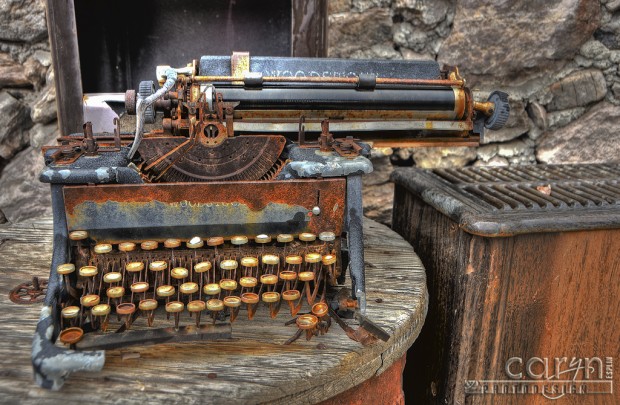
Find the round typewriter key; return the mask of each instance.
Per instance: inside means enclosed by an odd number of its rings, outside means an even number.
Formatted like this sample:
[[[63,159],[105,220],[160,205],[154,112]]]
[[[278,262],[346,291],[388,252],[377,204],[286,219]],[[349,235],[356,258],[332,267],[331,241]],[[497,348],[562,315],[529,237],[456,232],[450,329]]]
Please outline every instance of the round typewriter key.
[[[207,301],[206,306],[207,304],[207,309],[211,311],[219,311],[223,310],[224,306],[223,302],[221,300],[217,299],[211,299]]]
[[[274,274],[265,274],[260,276],[260,282],[263,284],[269,285],[273,285],[277,284],[278,280],[278,276]]]
[[[311,281],[315,279],[315,275],[313,272],[309,271],[305,271],[299,273],[298,277],[300,281]]]
[[[319,234],[319,238],[321,241],[328,242],[334,241],[336,237],[334,232],[322,232]]]
[[[207,239],[207,245],[210,246],[214,247],[215,246],[219,246],[223,244],[224,242],[224,238],[222,237],[211,237]]]
[[[149,283],[145,282],[135,282],[137,283],[133,283],[130,287],[131,291],[135,293],[141,293],[146,292],[149,288]]]
[[[177,239],[166,239],[164,242],[164,247],[167,248],[171,249],[178,248],[181,244],[181,240]]]
[[[87,294],[89,295],[85,295],[80,298],[80,303],[85,307],[92,307],[97,305],[100,303],[100,299],[99,295],[93,294]]]
[[[142,250],[151,251],[149,250],[154,250],[158,248],[158,242],[156,241],[151,240],[147,241],[143,241],[140,246]]]
[[[59,339],[62,343],[71,345],[79,342],[82,338],[84,333],[82,329],[78,327],[72,327],[62,330],[59,335]]]
[[[198,284],[194,282],[188,282],[181,284],[179,287],[179,291],[183,294],[191,294],[197,292],[199,288]]]
[[[308,242],[312,242],[316,240],[316,235],[311,233],[302,233],[298,236],[301,241]]]
[[[277,241],[281,243],[288,243],[293,241],[294,240],[293,235],[289,234],[279,234],[277,237]]]
[[[157,300],[153,299],[145,299],[140,301],[138,306],[140,310],[146,311],[150,311],[155,310],[158,306],[158,304]]]
[[[119,298],[123,296],[126,290],[122,287],[118,286],[116,287],[111,287],[107,289],[106,294],[109,298]]]
[[[182,279],[186,278],[189,274],[188,270],[186,268],[182,267],[174,267],[170,272],[171,277],[172,277],[176,279]]]
[[[320,302],[318,303],[313,305],[311,310],[314,315],[320,318],[324,316],[328,313],[328,305],[324,302]]]
[[[116,313],[120,315],[129,315],[134,313],[136,309],[135,304],[131,303],[121,303],[116,306]]]
[[[329,254],[322,257],[322,263],[325,265],[330,265],[336,263],[336,261],[337,259],[335,255]]]
[[[290,256],[286,256],[285,260],[287,264],[293,265],[297,265],[302,264],[303,260],[301,256],[297,255],[288,255]]]
[[[85,277],[93,277],[98,274],[98,272],[97,267],[93,266],[84,266],[79,269],[79,275]]]
[[[118,244],[119,251],[126,252],[130,252],[135,250],[136,244],[132,242],[123,242]]]
[[[88,232],[86,231],[81,231],[77,230],[79,231],[73,231],[69,233],[69,239],[73,240],[74,241],[78,241],[83,240],[88,238]]]
[[[237,287],[237,283],[235,280],[229,279],[222,279],[219,284],[220,284],[221,289],[229,291],[234,291]]]
[[[128,262],[125,267],[128,272],[139,272],[143,270],[144,268],[144,263],[142,262]]]
[[[303,330],[307,330],[315,328],[318,323],[318,318],[314,315],[308,314],[307,314],[299,316],[296,320],[296,323],[299,328]]]
[[[226,259],[228,260],[225,260],[221,261],[220,265],[221,269],[226,270],[233,270],[237,268],[238,266],[238,264],[236,260]]]
[[[156,290],[156,295],[160,297],[169,297],[173,295],[176,291],[174,286],[168,285],[161,285],[163,286],[158,286]]]
[[[103,279],[104,283],[116,283],[122,281],[122,274],[119,272],[111,272],[104,274]]]
[[[244,303],[252,305],[253,304],[257,304],[259,301],[259,297],[257,294],[253,293],[245,293],[241,295],[241,301]]]
[[[293,271],[281,271],[280,273],[280,277],[282,280],[291,281],[296,279],[297,277],[297,273]]]
[[[60,264],[57,268],[57,273],[61,275],[66,275],[74,272],[75,270],[75,265],[71,263],[67,263],[63,264]]]
[[[183,311],[184,309],[184,303],[179,301],[172,301],[165,304],[165,311],[169,313],[174,313],[175,323],[175,329],[178,329],[179,319],[179,313]]]
[[[110,305],[106,304],[99,304],[94,306],[93,306],[91,310],[92,315],[97,316],[104,316],[109,314],[111,310],[111,309]]]
[[[287,290],[282,292],[282,299],[286,301],[293,301],[298,300],[301,296],[300,291],[296,290]]]
[[[189,312],[198,312],[202,311],[206,309],[206,304],[204,301],[200,300],[193,300],[195,301],[191,301],[187,304],[187,308]]]
[[[247,236],[246,236],[240,235],[242,236],[233,236],[231,239],[231,243],[234,245],[243,245],[248,243],[248,239]]]
[[[241,260],[241,265],[245,267],[257,267],[259,263],[258,259],[255,257],[243,257]]]
[[[196,236],[192,238],[186,243],[187,248],[193,249],[202,248],[204,245],[204,241],[199,237]]]
[[[255,237],[255,242],[261,244],[271,243],[272,239],[269,235],[264,234],[260,234]]]
[[[61,310],[61,316],[66,319],[72,319],[77,317],[80,311],[80,308],[76,306],[67,306]]]
[[[149,264],[149,269],[152,271],[161,271],[165,270],[168,266],[166,261],[160,260],[156,261],[154,261],[150,263]]]
[[[241,304],[241,298],[240,298],[236,296],[228,296],[223,299],[224,306],[232,308],[236,308],[240,306]]]
[[[255,287],[257,284],[257,279],[254,277],[241,277],[239,283],[242,287],[251,288]]]
[[[322,257],[319,253],[307,253],[305,256],[305,261],[308,263],[317,263],[321,261]]]
[[[279,264],[279,257],[275,255],[271,254],[266,254],[262,256],[262,263],[268,265],[275,265]]]
[[[201,273],[209,271],[212,267],[212,266],[211,262],[205,261],[206,262],[201,262],[197,263],[194,267],[194,271],[197,273]]]
[[[216,283],[209,283],[211,284],[206,284],[203,288],[203,292],[208,295],[216,295],[220,293],[221,291],[220,285]]]
[[[276,292],[264,292],[262,295],[262,301],[268,303],[275,303],[279,301],[280,299],[280,294]]]

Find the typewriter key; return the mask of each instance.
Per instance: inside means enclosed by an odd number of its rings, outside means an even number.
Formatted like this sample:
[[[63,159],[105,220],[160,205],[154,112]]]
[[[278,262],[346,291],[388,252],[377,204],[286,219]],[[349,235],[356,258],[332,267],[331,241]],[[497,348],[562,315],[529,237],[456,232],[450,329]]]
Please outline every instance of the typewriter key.
[[[257,284],[257,279],[254,277],[241,277],[239,283],[242,287],[251,288],[255,287]]]
[[[315,279],[315,275],[313,272],[309,271],[303,271],[305,272],[300,272],[298,276],[300,281],[308,282],[313,280]]]
[[[115,286],[117,287],[111,287],[107,289],[106,294],[109,298],[114,298],[112,299],[120,298],[124,295],[125,291],[124,287],[119,286]]]
[[[197,329],[200,325],[201,312],[205,310],[206,308],[206,304],[204,301],[200,300],[193,300],[195,301],[190,301],[187,305],[187,310],[191,313],[189,314],[195,313],[196,317],[195,322]]]
[[[92,307],[97,305],[100,303],[100,299],[99,295],[93,294],[89,294],[81,297],[80,300],[81,305],[85,307]]]
[[[74,321],[78,316],[80,313],[80,308],[76,306],[67,306],[61,310],[61,328],[63,327],[64,321],[65,319],[70,320],[70,324],[72,325],[75,323]]]
[[[306,331],[306,340],[310,340],[313,335],[313,333],[316,328],[318,324],[318,318],[314,315],[308,314],[299,316],[296,320],[296,323],[299,329]]]
[[[128,262],[125,267],[126,271],[133,273],[136,273],[142,271],[144,268],[144,263],[142,262]]]
[[[262,301],[269,304],[269,308],[271,319],[276,317],[280,307],[280,294],[276,292],[264,292],[262,295]]]
[[[178,248],[181,244],[181,240],[177,239],[166,239],[164,242],[164,247],[170,249]]]
[[[237,268],[238,266],[238,264],[236,260],[228,259],[226,260],[221,261],[220,266],[222,270],[233,270]]]
[[[140,310],[141,310],[146,314],[147,320],[147,326],[152,327],[154,319],[154,311],[158,306],[157,300],[153,299],[145,299],[140,301],[138,306]]]
[[[297,255],[288,255],[290,256],[286,256],[285,260],[287,264],[292,265],[298,265],[302,264],[303,260],[301,256]]]
[[[241,301],[246,304],[247,309],[248,313],[248,318],[249,320],[253,319],[253,317],[256,311],[257,305],[259,301],[259,297],[258,295],[254,293],[249,292],[247,293],[243,293],[241,296]]]
[[[297,273],[293,271],[284,271],[280,272],[280,278],[283,280],[288,281],[292,281],[296,279],[297,277]]]
[[[219,284],[222,290],[232,291],[236,290],[237,286],[237,282],[235,280],[231,279],[222,279]]]
[[[301,294],[299,290],[286,290],[282,292],[282,299],[287,302],[290,310],[291,316],[295,316],[299,311],[301,309],[302,305],[300,298],[301,298]],[[297,301],[298,299],[299,301],[296,306],[293,301]]]
[[[322,257],[319,253],[308,253],[305,255],[305,259],[306,263],[308,263],[312,264],[317,263],[321,261]]]
[[[258,259],[256,257],[252,257],[246,256],[241,259],[241,264],[243,267],[254,268],[252,267],[257,267],[259,263]]]
[[[74,345],[82,339],[84,333],[82,329],[78,327],[70,327],[60,332],[59,339],[62,343],[70,345]]]
[[[159,272],[165,270],[168,266],[167,262],[162,260],[157,260],[159,261],[154,261],[150,263],[149,264],[149,270],[156,272]]]
[[[263,265],[278,265],[279,263],[279,257],[275,255],[271,254],[266,254],[262,256],[262,261]]]
[[[126,252],[130,252],[135,250],[136,244],[132,242],[121,242],[123,243],[119,243],[118,247],[119,251]]]
[[[242,236],[233,236],[231,239],[231,243],[238,246],[243,245],[248,243],[248,239],[247,236],[246,236],[240,235]]]
[[[207,245],[213,247],[222,245],[224,242],[224,238],[222,237],[211,237],[207,239]]]
[[[119,272],[110,272],[105,274],[104,273],[103,280],[104,282],[109,284],[116,283],[122,281],[122,274]]]
[[[223,299],[224,306],[230,308],[230,323],[234,322],[237,317],[239,312],[239,308],[242,302],[241,303],[241,298],[236,296],[228,296]]]
[[[100,320],[101,324],[101,329],[104,333],[107,329],[108,321],[108,316],[111,310],[110,305],[106,304],[99,304],[91,308],[91,312],[92,316],[99,318],[104,318]]]
[[[216,295],[220,293],[221,291],[220,285],[217,283],[209,283],[211,284],[206,284],[203,288],[203,292],[207,295]]]
[[[306,242],[314,242],[316,239],[316,235],[312,233],[301,233],[299,236],[299,240]]]
[[[278,280],[278,276],[274,274],[264,274],[260,276],[260,281],[262,284],[269,285],[273,285],[277,284]]]
[[[88,232],[86,231],[81,231],[77,230],[79,231],[73,231],[69,233],[69,239],[75,241],[79,241],[84,240],[88,238]]]
[[[220,311],[224,309],[224,305],[222,300],[217,299],[211,299],[207,301],[207,309],[214,312]]]
[[[313,314],[319,318],[321,318],[327,314],[328,312],[328,305],[324,302],[320,302],[313,305],[311,310]]]
[[[97,267],[93,266],[84,266],[79,269],[79,275],[83,277],[93,277],[98,274],[98,270]]]
[[[336,263],[336,256],[331,254],[329,254],[324,256],[323,255],[322,262],[323,264],[328,266],[333,264]]]
[[[168,302],[165,306],[165,311],[170,314],[171,313],[175,314],[174,315],[175,325],[175,329],[178,330],[179,328],[179,314],[184,310],[184,306],[183,302],[177,301],[170,301],[172,302]]]
[[[266,244],[271,242],[272,240],[272,238],[268,235],[264,234],[260,234],[255,237],[255,242],[261,244]]]
[[[287,243],[292,242],[294,238],[293,237],[291,234],[279,234],[277,237],[277,241],[281,243]]]
[[[130,288],[133,293],[145,293],[150,288],[149,283],[145,282],[136,282],[131,285]]]
[[[168,285],[163,285],[156,288],[156,295],[160,297],[169,297],[175,294],[176,291],[174,286]]]
[[[149,251],[154,250],[158,248],[158,243],[157,241],[149,240],[147,241],[143,241],[140,246],[142,250]]]
[[[116,313],[121,316],[125,317],[124,324],[125,322],[125,327],[128,331],[130,327],[132,322],[132,316],[136,309],[135,304],[131,303],[121,303],[116,306]]]
[[[209,271],[212,267],[212,266],[211,262],[205,261],[204,262],[200,262],[195,265],[194,267],[194,271],[198,273],[201,273]]]
[[[319,235],[319,239],[324,242],[330,242],[335,240],[335,236],[336,237],[334,232],[321,232]]]
[[[75,265],[71,263],[67,263],[63,264],[60,264],[57,268],[57,273],[61,275],[67,275],[73,273],[75,270]]]
[[[188,282],[181,284],[179,287],[179,291],[183,294],[192,294],[198,291],[199,287],[197,283],[193,282]]]
[[[186,243],[187,248],[191,249],[195,249],[202,248],[204,245],[204,241],[199,237],[196,236],[192,238]]]
[[[171,277],[177,279],[182,279],[186,278],[189,274],[188,270],[186,268],[182,267],[174,267],[170,272]]]

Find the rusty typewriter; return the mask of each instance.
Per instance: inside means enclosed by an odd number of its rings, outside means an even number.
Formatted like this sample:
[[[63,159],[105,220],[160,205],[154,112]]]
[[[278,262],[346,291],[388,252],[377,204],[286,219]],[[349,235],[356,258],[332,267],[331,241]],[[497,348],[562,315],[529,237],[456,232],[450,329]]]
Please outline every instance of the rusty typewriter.
[[[486,102],[477,102],[456,68],[440,68],[436,61],[385,61],[251,57],[245,52],[229,56],[205,56],[183,68],[157,67],[157,82],[146,81],[125,94],[126,119],[135,118],[135,131],[121,131],[119,122],[114,133],[93,133],[91,123],[85,123],[83,133],[61,136],[58,145],[44,149],[46,167],[39,179],[51,184],[54,219],[54,250],[46,302],[34,337],[32,357],[37,383],[57,390],[71,371],[102,369],[105,349],[140,343],[231,338],[230,324],[240,317],[251,318],[259,311],[290,321],[292,338],[324,334],[339,310],[365,315],[364,251],[362,229],[362,175],[372,171],[369,142],[379,146],[440,146],[477,145],[486,129],[501,129],[509,114],[507,94],[493,91]],[[334,298],[330,287],[347,283],[350,278],[350,296]]]

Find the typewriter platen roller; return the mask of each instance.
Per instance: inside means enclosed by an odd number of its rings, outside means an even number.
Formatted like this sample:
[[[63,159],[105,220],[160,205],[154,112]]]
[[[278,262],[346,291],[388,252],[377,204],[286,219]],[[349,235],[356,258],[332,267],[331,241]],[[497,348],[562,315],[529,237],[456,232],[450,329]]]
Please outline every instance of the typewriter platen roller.
[[[46,303],[33,342],[33,363],[38,384],[56,390],[71,371],[101,369],[104,352],[87,350],[172,340],[230,338],[230,328],[219,327],[264,310],[272,317],[295,318],[296,336],[324,334],[331,324],[329,311],[338,309],[338,303],[331,300],[330,286],[344,283],[345,276],[351,279],[352,305],[362,317],[366,309],[363,254],[361,176],[372,171],[369,144],[402,146],[477,145],[486,128],[501,129],[508,116],[507,94],[494,91],[486,102],[476,102],[455,67],[441,70],[435,61],[372,61],[251,57],[246,53],[236,53],[229,57],[206,57],[183,68],[157,67],[158,87],[147,81],[125,95],[127,113],[137,117],[134,133],[94,134],[89,122],[84,125],[84,133],[62,136],[58,145],[44,150],[46,165],[40,180],[51,184],[55,231],[53,259]],[[56,340],[82,350],[67,352]],[[155,128],[145,132],[145,123],[155,123]]]

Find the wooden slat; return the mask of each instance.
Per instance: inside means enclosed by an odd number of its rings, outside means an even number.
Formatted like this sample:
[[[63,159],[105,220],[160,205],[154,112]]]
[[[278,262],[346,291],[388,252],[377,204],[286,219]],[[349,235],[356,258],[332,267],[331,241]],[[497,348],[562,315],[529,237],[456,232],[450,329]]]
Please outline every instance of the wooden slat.
[[[264,308],[260,308],[254,321],[246,321],[244,311],[233,325],[234,342],[212,342],[175,343],[107,351],[105,368],[99,373],[73,374],[59,393],[38,388],[33,381],[30,360],[30,344],[41,306],[35,305],[15,305],[8,298],[9,289],[35,275],[46,277],[51,257],[52,221],[45,219],[26,224],[0,226],[0,321],[3,327],[0,347],[0,394],[3,402],[37,403],[58,402],[109,402],[117,400],[132,403],[157,402],[268,403],[316,403],[342,392],[385,370],[403,355],[416,338],[425,318],[427,303],[426,277],[422,264],[408,243],[388,228],[369,220],[365,220],[368,303],[368,317],[392,334],[391,340],[365,347],[349,339],[335,323],[327,335],[314,338],[310,341],[300,340],[289,346],[282,345],[295,331],[294,326],[283,326],[289,318],[284,308],[275,320],[269,319]],[[122,354],[128,352],[137,353],[140,357],[123,360]]]

